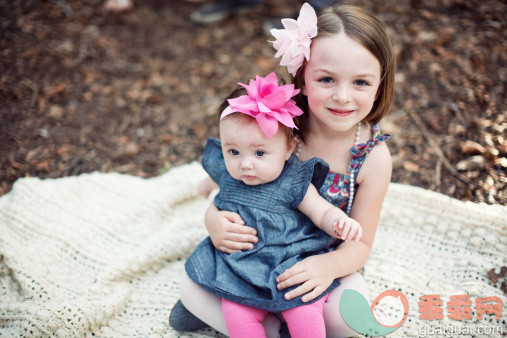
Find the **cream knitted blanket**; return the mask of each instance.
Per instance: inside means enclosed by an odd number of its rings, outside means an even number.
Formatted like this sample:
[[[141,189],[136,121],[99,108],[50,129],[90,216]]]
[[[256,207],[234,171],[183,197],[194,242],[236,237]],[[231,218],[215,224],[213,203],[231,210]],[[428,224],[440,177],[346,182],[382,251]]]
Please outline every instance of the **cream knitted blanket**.
[[[96,173],[58,179],[41,180],[36,178],[19,179],[11,192],[0,198],[0,336],[38,336],[80,337],[85,336],[114,337],[137,336],[207,336],[218,334],[210,329],[189,335],[173,331],[168,324],[169,311],[178,298],[178,286],[185,258],[206,235],[202,215],[209,202],[197,196],[196,185],[205,174],[197,162],[173,169],[157,178],[146,179],[111,173]],[[507,300],[500,288],[501,279],[494,285],[487,276],[488,270],[506,265],[507,227],[507,207],[460,202],[440,194],[405,185],[391,184],[384,205],[373,251],[365,269],[371,298],[388,289],[395,289],[405,293],[409,302],[408,320],[391,336],[418,336],[423,326],[470,326],[505,327],[505,313],[499,321],[487,313],[482,320],[477,320],[474,298],[499,296],[505,305]],[[462,321],[449,320],[445,306],[451,295],[468,294],[472,300],[474,319]],[[435,321],[420,320],[418,304],[422,295],[439,294],[444,302],[444,319]]]

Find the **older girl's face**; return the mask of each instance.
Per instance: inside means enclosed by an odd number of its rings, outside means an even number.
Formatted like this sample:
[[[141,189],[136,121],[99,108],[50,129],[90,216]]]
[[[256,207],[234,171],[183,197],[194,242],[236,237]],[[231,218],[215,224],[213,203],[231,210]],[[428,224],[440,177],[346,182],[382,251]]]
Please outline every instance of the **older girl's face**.
[[[373,54],[360,44],[342,33],[328,37],[318,38],[312,42],[310,59],[305,68],[303,94],[307,96],[310,112],[310,124],[312,129],[316,127],[331,132],[344,132],[354,127],[369,114],[376,99],[378,90],[381,80],[381,68],[380,64]]]

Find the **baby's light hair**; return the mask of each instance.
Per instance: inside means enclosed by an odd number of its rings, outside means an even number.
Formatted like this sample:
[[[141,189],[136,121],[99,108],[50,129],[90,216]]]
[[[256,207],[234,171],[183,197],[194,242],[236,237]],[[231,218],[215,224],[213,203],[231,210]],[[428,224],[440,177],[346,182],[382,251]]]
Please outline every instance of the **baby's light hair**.
[[[380,64],[381,68],[381,81],[378,90],[378,96],[374,103],[371,111],[363,121],[373,124],[377,124],[390,110],[394,96],[394,77],[396,65],[395,55],[392,41],[388,34],[386,25],[375,16],[361,7],[350,5],[342,5],[338,4],[329,7],[321,11],[318,16],[318,32],[314,40],[320,38],[329,37],[343,32],[350,38],[357,42],[373,54]],[[300,92],[295,99],[298,105],[305,113],[296,118],[296,124],[299,128],[298,135],[304,141],[308,131],[308,124],[309,110],[307,98]],[[294,78],[295,87],[301,89],[304,87],[304,73],[307,63],[306,59]]]

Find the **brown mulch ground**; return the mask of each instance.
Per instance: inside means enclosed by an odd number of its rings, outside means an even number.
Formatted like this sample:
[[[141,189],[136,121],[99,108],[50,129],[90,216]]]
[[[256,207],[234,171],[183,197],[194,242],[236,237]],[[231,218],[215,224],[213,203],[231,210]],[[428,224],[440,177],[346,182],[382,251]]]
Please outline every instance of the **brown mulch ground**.
[[[217,136],[214,110],[237,81],[245,82],[255,74],[266,74],[274,69],[284,72],[273,58],[274,52],[260,25],[269,16],[266,7],[207,27],[189,22],[189,14],[197,5],[179,0],[156,0],[134,1],[134,9],[124,13],[110,13],[103,9],[101,0],[37,0],[15,1],[0,0],[0,195],[8,192],[17,178],[29,176],[53,178],[95,171],[117,172],[148,177],[156,176],[172,167],[198,159],[202,154],[204,141],[207,136]],[[461,200],[506,204],[507,143],[505,109],[507,74],[506,22],[507,4],[500,0],[407,0],[374,1],[368,6],[391,26],[397,43],[399,65],[395,103],[391,113],[382,123],[382,128],[395,136],[389,142],[394,162],[393,181],[438,191]]]

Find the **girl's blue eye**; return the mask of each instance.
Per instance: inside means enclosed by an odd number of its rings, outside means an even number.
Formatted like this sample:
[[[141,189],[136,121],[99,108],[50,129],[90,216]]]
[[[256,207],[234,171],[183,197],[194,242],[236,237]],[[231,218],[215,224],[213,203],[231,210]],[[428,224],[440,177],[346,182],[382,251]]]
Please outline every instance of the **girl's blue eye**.
[[[363,80],[358,80],[354,81],[354,84],[360,86],[367,86],[370,84],[367,81]]]
[[[260,150],[256,151],[256,156],[262,157],[265,153],[264,151],[258,151]]]
[[[239,155],[239,151],[235,150],[237,149],[232,149],[228,151],[230,152],[230,153],[235,156],[238,155]]]

